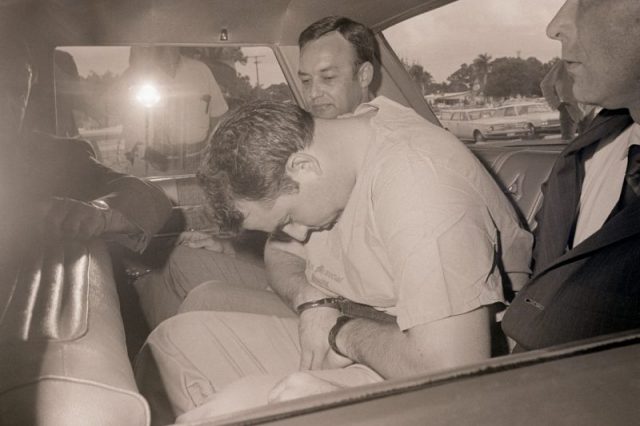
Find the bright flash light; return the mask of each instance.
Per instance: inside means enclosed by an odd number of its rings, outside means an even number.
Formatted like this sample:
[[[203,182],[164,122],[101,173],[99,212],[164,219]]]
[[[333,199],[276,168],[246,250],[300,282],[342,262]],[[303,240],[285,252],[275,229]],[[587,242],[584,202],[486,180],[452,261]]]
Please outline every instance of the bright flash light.
[[[153,85],[149,83],[145,83],[137,89],[135,95],[135,99],[142,105],[147,108],[155,107],[161,100],[161,96],[159,90]]]

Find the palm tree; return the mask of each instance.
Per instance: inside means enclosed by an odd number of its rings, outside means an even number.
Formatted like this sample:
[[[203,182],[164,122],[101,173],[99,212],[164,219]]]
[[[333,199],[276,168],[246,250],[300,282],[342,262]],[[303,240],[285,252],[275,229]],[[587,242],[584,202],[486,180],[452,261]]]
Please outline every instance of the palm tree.
[[[491,64],[492,56],[487,53],[477,55],[479,56],[473,60],[472,67],[473,65],[474,78],[480,86],[479,92],[483,94],[485,90],[488,76],[491,70]]]

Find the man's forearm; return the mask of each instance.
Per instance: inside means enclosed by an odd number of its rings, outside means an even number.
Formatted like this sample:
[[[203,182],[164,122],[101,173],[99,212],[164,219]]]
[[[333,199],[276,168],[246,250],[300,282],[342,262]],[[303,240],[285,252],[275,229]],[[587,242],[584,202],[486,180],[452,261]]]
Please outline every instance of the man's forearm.
[[[489,310],[484,307],[470,312],[415,326],[404,332],[394,323],[382,323],[360,318],[352,319],[341,328],[335,339],[336,345],[340,352],[354,361],[368,366],[386,378],[394,378],[456,367],[485,359],[490,356]]]
[[[296,255],[274,247],[274,243],[268,242],[265,248],[265,253],[264,257],[268,280],[270,285],[283,300],[294,310],[302,303],[309,301],[327,297],[327,295],[309,284],[305,275],[305,271],[306,263],[304,259]]]
[[[342,353],[358,363],[366,365],[385,378],[403,377],[423,372],[428,369],[428,363],[414,354],[416,348],[412,346],[408,336],[400,330],[396,324],[390,323],[385,324],[366,319],[357,318],[349,321],[340,331],[335,342]]]

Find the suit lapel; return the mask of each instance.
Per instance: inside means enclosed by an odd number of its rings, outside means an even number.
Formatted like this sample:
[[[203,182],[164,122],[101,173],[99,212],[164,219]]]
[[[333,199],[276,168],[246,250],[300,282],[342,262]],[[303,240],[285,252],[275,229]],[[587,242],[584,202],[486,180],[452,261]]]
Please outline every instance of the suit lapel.
[[[576,213],[579,199],[580,178],[578,161],[574,154],[567,157],[561,155],[558,159],[551,176],[546,184],[543,201],[544,208],[539,229],[536,236],[537,237],[535,251],[536,269],[545,267],[550,264],[564,252]]]
[[[555,166],[545,186],[541,226],[537,233],[536,247],[534,252],[536,261],[535,272],[545,269],[554,263],[565,251],[576,218],[584,172],[583,164],[585,155],[597,142],[613,133],[616,129],[627,126],[620,123],[630,120],[627,111],[604,111],[594,119],[592,126],[565,148],[559,156]]]
[[[640,232],[640,198],[609,220],[599,231],[592,235],[577,246],[567,252],[547,267],[537,273],[536,277],[541,275],[554,268],[575,260],[603,247],[610,245],[625,238],[632,237]]]
[[[640,200],[637,200],[605,224],[600,230],[577,246],[561,255],[568,240],[569,234],[576,217],[583,177],[583,162],[586,149],[605,138],[614,138],[633,122],[625,109],[614,111],[602,111],[589,130],[574,140],[561,154],[554,182],[549,181],[550,187],[544,202],[552,203],[546,207],[544,220],[549,222],[545,235],[541,235],[537,244],[548,246],[547,255],[533,278],[541,275],[549,270],[599,248],[613,243],[640,231]]]

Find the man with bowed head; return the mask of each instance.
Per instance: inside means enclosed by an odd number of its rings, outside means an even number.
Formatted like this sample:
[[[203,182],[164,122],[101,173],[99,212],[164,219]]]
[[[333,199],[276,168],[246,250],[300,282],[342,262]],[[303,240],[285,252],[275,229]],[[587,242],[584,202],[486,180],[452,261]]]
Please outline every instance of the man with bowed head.
[[[192,311],[166,320],[152,332],[138,360],[136,373],[140,387],[153,408],[167,404],[180,421],[341,388],[450,368],[485,359],[491,355],[490,329],[492,306],[504,302],[503,287],[527,279],[532,238],[522,229],[511,205],[487,171],[462,143],[438,126],[429,123],[412,110],[381,96],[359,106],[352,116],[332,120],[316,119],[298,106],[269,102],[258,102],[245,105],[224,119],[213,135],[207,157],[198,175],[221,229],[233,233],[246,229],[286,235],[297,241],[308,256],[300,281],[289,282],[298,318],[236,312]]]
[[[294,316],[293,309],[299,302],[298,282],[306,283],[304,272],[308,256],[299,243],[267,242],[264,263],[248,254],[242,243],[217,238],[198,232],[186,232],[163,270],[149,274],[135,282],[146,319],[152,327],[181,310],[208,309],[277,314],[283,316]],[[346,17],[328,16],[310,25],[299,35],[300,57],[298,74],[306,107],[315,117],[330,119],[354,112],[358,105],[371,99],[371,87],[379,60],[378,47],[373,33],[369,28]],[[288,307],[269,289],[269,285],[288,301]],[[314,299],[320,295],[308,295]]]

